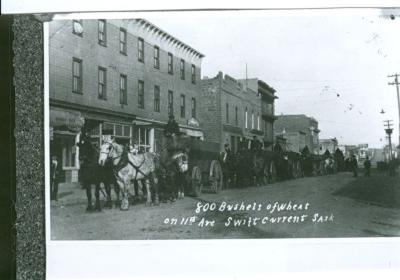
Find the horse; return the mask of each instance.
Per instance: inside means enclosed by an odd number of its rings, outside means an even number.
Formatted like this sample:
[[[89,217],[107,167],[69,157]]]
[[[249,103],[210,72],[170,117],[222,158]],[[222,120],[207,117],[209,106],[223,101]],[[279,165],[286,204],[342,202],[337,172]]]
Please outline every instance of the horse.
[[[130,153],[123,145],[117,144],[113,138],[105,141],[100,148],[100,153],[98,159],[98,164],[103,167],[107,159],[111,159],[114,167],[114,175],[122,193],[121,210],[129,210],[129,202],[128,198],[130,181],[144,180],[146,185],[147,197],[146,205],[152,205],[152,186],[154,191],[154,204],[159,205],[158,188],[158,181],[155,173],[157,162],[157,154],[148,152],[141,154],[136,154]]]
[[[185,195],[186,179],[189,168],[188,160],[189,162],[190,138],[184,137],[181,135],[166,136],[163,139],[163,145],[159,151],[159,166],[157,173],[163,181],[164,189],[164,199],[174,201],[176,198],[183,199]]]
[[[101,211],[100,194],[100,184],[103,183],[105,187],[106,193],[106,208],[112,208],[111,197],[111,190],[112,176],[110,176],[111,169],[110,166],[106,165],[102,168],[97,162],[97,156],[98,152],[95,146],[91,142],[90,136],[85,135],[83,134],[78,144],[79,149],[80,161],[81,161],[80,168],[79,179],[83,186],[86,190],[87,202],[87,206],[86,210],[90,212],[94,210]],[[92,185],[96,186],[95,187],[95,205],[93,208],[92,201]]]

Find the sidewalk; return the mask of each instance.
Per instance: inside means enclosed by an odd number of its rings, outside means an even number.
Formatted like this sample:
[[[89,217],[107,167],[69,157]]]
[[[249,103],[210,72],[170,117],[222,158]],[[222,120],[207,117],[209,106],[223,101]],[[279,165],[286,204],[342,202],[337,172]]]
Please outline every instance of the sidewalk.
[[[52,201],[51,202],[51,206],[54,207],[61,207],[69,205],[87,204],[85,203],[87,202],[86,195],[86,190],[82,189],[82,188],[79,183],[60,183],[59,185],[58,196],[58,202]]]

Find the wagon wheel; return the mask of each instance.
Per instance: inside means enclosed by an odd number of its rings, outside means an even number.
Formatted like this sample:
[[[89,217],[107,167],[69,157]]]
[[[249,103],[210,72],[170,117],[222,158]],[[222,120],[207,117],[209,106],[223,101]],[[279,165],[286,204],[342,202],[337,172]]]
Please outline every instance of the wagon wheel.
[[[222,169],[220,164],[217,160],[213,160],[210,165],[210,179],[212,183],[211,189],[216,193],[220,192],[220,191],[222,188],[223,180],[223,176]]]
[[[202,192],[201,171],[199,167],[198,166],[194,166],[192,170],[191,179],[191,183],[193,194],[196,197],[198,197],[201,193]]]
[[[271,161],[269,172],[269,177],[270,183],[275,183],[277,180],[277,172],[276,165],[274,161]]]

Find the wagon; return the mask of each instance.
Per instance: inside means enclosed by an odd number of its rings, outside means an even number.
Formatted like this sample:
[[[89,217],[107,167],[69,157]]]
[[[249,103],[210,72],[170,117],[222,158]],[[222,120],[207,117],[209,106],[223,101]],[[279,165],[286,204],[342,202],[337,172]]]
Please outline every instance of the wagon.
[[[219,144],[217,143],[204,141],[183,135],[178,138],[177,143],[175,143],[173,149],[177,151],[184,150],[188,153],[188,170],[185,177],[185,192],[197,197],[203,192],[208,192],[217,193],[221,191],[223,183],[223,174],[221,165],[219,161]],[[163,147],[167,147],[172,144],[167,142],[172,140],[168,137],[164,137],[163,142]],[[168,170],[164,171],[168,173]]]
[[[193,138],[190,140],[189,161],[189,169],[190,181],[187,185],[191,188],[191,192],[195,197],[199,196],[203,192],[219,193],[222,189],[223,183],[223,174],[221,165],[219,161],[219,144],[211,142],[203,141]]]

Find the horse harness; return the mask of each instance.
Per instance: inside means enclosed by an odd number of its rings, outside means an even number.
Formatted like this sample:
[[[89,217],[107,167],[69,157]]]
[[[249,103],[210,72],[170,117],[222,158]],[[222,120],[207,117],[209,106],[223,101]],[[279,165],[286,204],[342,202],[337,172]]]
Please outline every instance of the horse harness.
[[[137,180],[137,176],[139,172],[140,173],[146,178],[147,176],[144,172],[140,170],[140,169],[146,160],[144,156],[143,159],[141,163],[137,166],[129,160],[129,156],[128,159],[127,163],[132,166],[135,170],[136,171],[134,180]],[[117,175],[120,170],[126,166],[124,162],[123,164],[121,160],[118,165],[114,166],[113,172],[117,179],[118,177]],[[121,158],[124,153],[128,153],[125,151],[119,156],[110,158],[113,160],[120,158]],[[114,147],[110,142],[110,144],[113,150],[114,148]],[[110,150],[107,154],[109,155],[111,151]],[[107,153],[105,152],[100,152],[103,153]]]

